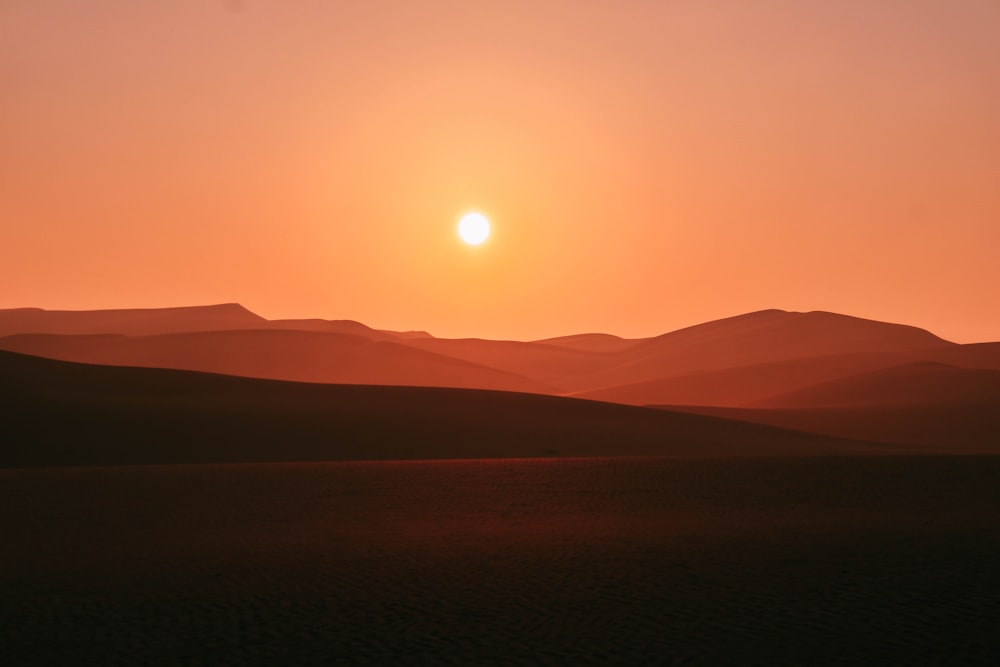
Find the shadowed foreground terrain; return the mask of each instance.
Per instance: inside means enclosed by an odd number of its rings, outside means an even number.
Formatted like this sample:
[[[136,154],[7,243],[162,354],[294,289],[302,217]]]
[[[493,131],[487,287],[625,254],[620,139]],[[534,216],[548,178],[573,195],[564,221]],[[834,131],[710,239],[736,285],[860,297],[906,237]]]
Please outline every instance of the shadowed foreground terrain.
[[[920,449],[862,443],[712,417],[541,395],[437,388],[302,384],[170,370],[85,365],[0,352],[0,422],[6,436],[0,444],[0,467],[290,461],[567,456],[667,455],[676,457],[810,455],[908,452]]]
[[[1000,457],[865,457],[737,460],[597,459],[279,464],[1,470],[0,514],[6,547],[0,552],[0,639],[6,664],[228,664],[251,665],[398,664],[701,664],[705,665],[996,664],[1000,656],[1000,525]]]

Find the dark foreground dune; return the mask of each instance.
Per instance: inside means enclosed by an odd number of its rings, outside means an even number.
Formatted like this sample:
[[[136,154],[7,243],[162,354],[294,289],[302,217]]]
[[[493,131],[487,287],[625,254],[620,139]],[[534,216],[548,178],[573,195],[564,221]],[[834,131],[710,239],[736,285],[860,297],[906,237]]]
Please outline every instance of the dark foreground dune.
[[[0,349],[17,353],[91,364],[178,369],[298,382],[456,387],[553,394],[552,388],[527,378],[479,364],[420,350],[389,340],[373,340],[363,336],[321,331],[277,330],[262,329],[178,333],[152,336],[123,336],[117,335],[69,336],[46,334],[24,334],[0,338]]]
[[[719,418],[532,394],[434,388],[301,384],[171,370],[86,365],[0,352],[0,420],[5,436],[0,443],[0,467],[182,463],[578,456],[664,455],[676,457],[819,455],[918,451],[796,432]]]
[[[660,459],[521,460],[122,467],[0,470],[0,519],[5,543],[0,555],[0,637],[5,665],[341,665],[606,665],[840,665],[933,664],[994,665],[1000,661],[1000,485],[1000,457],[864,457],[840,458],[675,461]]]

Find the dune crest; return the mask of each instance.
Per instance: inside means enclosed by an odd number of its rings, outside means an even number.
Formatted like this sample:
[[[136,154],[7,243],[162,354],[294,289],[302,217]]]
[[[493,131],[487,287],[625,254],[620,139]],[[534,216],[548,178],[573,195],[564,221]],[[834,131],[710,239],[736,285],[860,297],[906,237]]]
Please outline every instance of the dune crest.
[[[372,340],[365,337],[338,333],[264,329],[181,333],[152,336],[89,336],[21,335],[0,339],[0,349],[64,360],[106,365],[191,370],[247,377],[287,380],[300,382],[462,387],[551,394],[552,389],[538,382],[496,369],[412,348],[390,340]]]
[[[96,310],[77,311],[30,308],[0,310],[0,336],[27,333],[73,334],[102,334],[145,335],[200,330],[217,330],[251,328],[263,325],[268,321],[236,303],[211,305],[164,308]]]
[[[597,333],[586,333],[562,336],[532,341],[536,343],[589,352],[616,353],[621,352],[647,339],[626,339],[611,334]]]

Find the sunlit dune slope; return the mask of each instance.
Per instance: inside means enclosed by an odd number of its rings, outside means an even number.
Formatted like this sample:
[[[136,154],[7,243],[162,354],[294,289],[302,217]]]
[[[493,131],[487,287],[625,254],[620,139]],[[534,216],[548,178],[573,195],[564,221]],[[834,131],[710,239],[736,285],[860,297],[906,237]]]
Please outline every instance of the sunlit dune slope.
[[[757,407],[737,408],[698,406],[663,406],[668,409],[735,419],[841,437],[938,448],[948,451],[1000,452],[1000,370],[959,368],[933,363],[919,363],[881,370],[823,383],[758,402]]]
[[[957,366],[1000,368],[1000,344],[956,345],[917,328],[822,312],[762,311],[702,324],[648,339],[627,340],[607,334],[590,333],[530,342],[478,339],[439,339],[422,332],[383,332],[351,320],[264,320],[236,304],[190,308],[77,312],[32,310],[0,311],[0,330],[28,333],[126,334],[142,340],[17,335],[0,338],[0,349],[82,362],[175,368],[298,381],[464,387],[560,394],[635,405],[656,404],[742,406],[776,394],[860,373],[918,361],[936,361]]]
[[[575,385],[574,391],[593,390],[658,379],[694,372],[702,372],[798,358],[837,354],[864,354],[924,350],[954,345],[924,330],[909,326],[875,321],[819,311],[802,313],[768,310],[715,321],[676,331],[644,341],[622,353],[614,365],[562,383]]]
[[[466,339],[449,339],[428,338],[405,341],[408,346],[480,364],[525,376],[564,391],[573,384],[571,378],[599,371],[618,362],[618,356],[604,353],[536,342],[504,341],[472,338]]]
[[[1000,343],[951,345],[929,349],[811,356],[708,371],[700,371],[578,393],[578,397],[637,405],[661,404],[678,405],[708,405],[732,407],[745,406],[781,393],[789,392],[819,383],[910,363],[935,362],[966,368],[987,368],[1000,369]]]
[[[573,394],[577,397],[636,405],[650,404],[740,406],[782,392],[890,365],[899,356],[896,352],[886,354],[822,355],[705,371],[698,371]]]
[[[473,339],[433,339],[411,343],[421,348],[507,370],[553,385],[567,393],[596,392],[587,395],[598,399],[641,404],[668,398],[677,402],[675,396],[647,396],[644,388],[639,392],[644,400],[636,400],[629,391],[603,394],[596,391],[640,382],[659,381],[694,372],[710,372],[735,367],[835,354],[869,355],[935,349],[954,345],[918,328],[822,312],[798,313],[770,310],[715,321],[651,338],[621,344],[625,341],[596,334],[527,343]],[[766,388],[764,395],[781,389]]]
[[[872,407],[912,406],[985,403],[1000,407],[1000,370],[960,368],[938,363],[924,362],[905,365],[830,381],[757,401],[750,407],[771,407],[794,408],[865,406]]]
[[[0,339],[0,349],[72,361],[112,365],[183,369],[242,376],[308,382],[462,387],[545,393],[553,391],[543,384],[502,371],[394,343],[341,334],[286,330],[243,330],[237,331],[195,332],[144,337],[102,336],[71,337],[46,335],[21,335]]]
[[[142,369],[77,364],[0,352],[0,416],[5,430],[0,461],[6,466],[265,461],[639,455],[690,457],[883,453],[880,447],[708,417],[548,396],[456,389],[300,384],[158,369]]]
[[[1000,370],[1000,342],[986,342],[951,346],[936,349],[931,353],[921,354],[919,360],[936,362],[962,368],[980,368]]]

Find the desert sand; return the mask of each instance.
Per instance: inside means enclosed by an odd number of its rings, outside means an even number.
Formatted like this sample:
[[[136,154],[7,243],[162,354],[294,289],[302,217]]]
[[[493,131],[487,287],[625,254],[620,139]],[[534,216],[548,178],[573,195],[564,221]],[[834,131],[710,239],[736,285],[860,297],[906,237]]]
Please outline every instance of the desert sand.
[[[867,457],[702,460],[636,459],[515,460],[118,467],[0,471],[5,548],[0,552],[0,638],[7,665],[233,664],[696,665],[995,664],[1000,657],[1000,578],[996,565],[1000,555],[1000,457]]]

